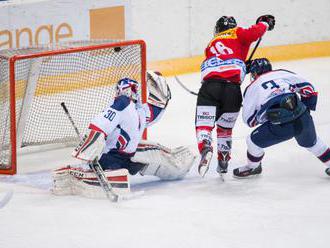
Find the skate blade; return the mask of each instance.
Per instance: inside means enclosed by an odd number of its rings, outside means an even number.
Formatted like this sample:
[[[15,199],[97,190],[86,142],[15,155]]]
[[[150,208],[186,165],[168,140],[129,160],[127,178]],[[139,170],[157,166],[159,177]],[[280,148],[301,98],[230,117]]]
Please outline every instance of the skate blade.
[[[204,177],[208,170],[209,170],[209,166],[207,165],[202,165],[204,166],[200,166],[198,171],[201,177]]]
[[[221,180],[222,181],[224,182],[225,180],[225,174],[227,174],[227,171],[224,172],[223,170],[221,171],[219,170],[219,166],[217,169],[217,173],[218,173]]]
[[[204,177],[207,172],[209,169],[209,165],[211,161],[213,153],[214,152],[209,152],[205,154],[205,156],[201,158],[201,161],[198,167],[198,171],[201,177]]]
[[[233,175],[233,178],[238,179],[249,179],[256,178],[262,176],[259,174],[254,174],[256,175],[252,175],[241,177]]]
[[[219,173],[220,179],[222,182],[225,182],[225,178],[224,174],[226,173]]]

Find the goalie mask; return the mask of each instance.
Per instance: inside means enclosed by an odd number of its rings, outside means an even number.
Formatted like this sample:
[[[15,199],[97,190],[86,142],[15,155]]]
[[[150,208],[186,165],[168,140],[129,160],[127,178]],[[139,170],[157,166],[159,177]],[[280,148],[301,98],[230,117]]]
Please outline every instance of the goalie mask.
[[[163,109],[166,108],[166,107],[168,103],[171,98],[171,92],[165,78],[158,72],[148,71],[147,74],[147,85],[149,93],[148,98],[148,103],[155,106],[159,107]]]
[[[116,96],[120,96],[123,95],[128,97],[134,101],[135,103],[139,98],[139,83],[136,81],[129,78],[124,78],[120,80],[119,80],[117,84],[116,91]]]

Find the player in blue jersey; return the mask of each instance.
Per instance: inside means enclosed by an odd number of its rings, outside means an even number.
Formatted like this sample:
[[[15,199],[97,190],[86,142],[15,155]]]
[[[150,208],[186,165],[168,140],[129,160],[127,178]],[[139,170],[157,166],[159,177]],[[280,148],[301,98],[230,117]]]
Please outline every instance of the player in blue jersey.
[[[264,149],[293,138],[297,141],[298,145],[302,146],[315,155],[327,167],[325,173],[330,176],[330,148],[317,136],[314,124],[310,111],[315,111],[317,103],[317,98],[318,94],[315,90],[313,85],[305,79],[292,72],[285,70],[272,70],[272,66],[267,58],[252,60],[250,71],[251,75],[251,84],[245,89],[243,104],[243,119],[246,124],[251,127],[259,126],[247,137],[247,165],[238,168],[233,171],[234,176],[238,178],[243,178],[260,174],[262,171],[261,161],[264,155]]]

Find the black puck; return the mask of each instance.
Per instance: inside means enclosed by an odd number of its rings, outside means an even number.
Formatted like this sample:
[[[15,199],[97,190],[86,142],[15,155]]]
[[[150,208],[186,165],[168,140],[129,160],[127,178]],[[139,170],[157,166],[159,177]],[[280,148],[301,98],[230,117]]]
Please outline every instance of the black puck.
[[[120,52],[121,51],[121,47],[115,47],[114,50],[116,52]]]

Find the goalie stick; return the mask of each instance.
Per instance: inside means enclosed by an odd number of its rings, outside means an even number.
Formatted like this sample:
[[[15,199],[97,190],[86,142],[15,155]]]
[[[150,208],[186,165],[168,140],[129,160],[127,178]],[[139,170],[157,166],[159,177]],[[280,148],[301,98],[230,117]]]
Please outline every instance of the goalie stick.
[[[121,196],[115,193],[111,185],[108,181],[101,166],[98,162],[98,161],[97,157],[93,162],[89,163],[90,168],[91,168],[96,175],[101,187],[105,193],[107,198],[112,202],[117,202],[120,200],[126,200],[131,199],[139,195],[143,194],[143,191],[139,192],[135,192],[135,194],[133,194],[125,196]],[[70,122],[74,128],[76,133],[80,140],[81,140],[81,135],[70,114],[64,102],[62,102],[61,105],[63,109],[68,117],[70,121]]]
[[[195,92],[186,87],[177,76],[174,76],[174,77],[176,81],[182,88],[188,92],[193,95],[194,95],[198,96],[197,95],[199,94]],[[262,39],[263,38],[259,38],[250,55],[248,59],[245,63],[247,63],[251,62],[252,58],[258,47]]]
[[[118,202],[119,197],[120,196],[115,193],[114,193],[111,185],[108,181],[100,165],[97,160],[99,159],[97,157],[93,162],[89,164],[89,165],[96,175],[100,184],[100,185],[103,189],[108,199],[113,202]]]
[[[72,118],[64,102],[61,102],[61,105],[64,111],[72,125],[76,133],[79,138],[80,141],[82,138],[79,131]]]

